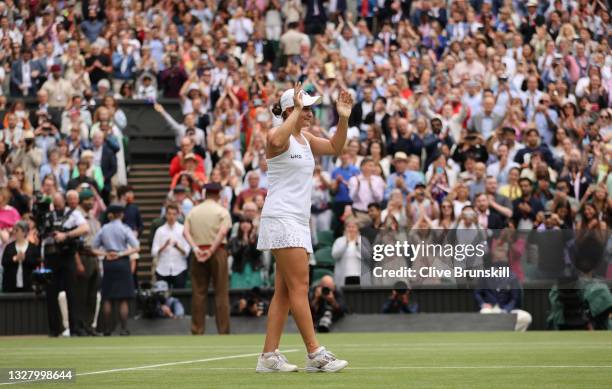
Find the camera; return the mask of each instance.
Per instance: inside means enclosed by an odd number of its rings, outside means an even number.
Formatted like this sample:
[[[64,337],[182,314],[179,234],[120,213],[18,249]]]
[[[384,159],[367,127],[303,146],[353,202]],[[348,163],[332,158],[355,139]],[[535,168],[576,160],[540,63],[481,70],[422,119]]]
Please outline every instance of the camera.
[[[68,239],[62,242],[56,242],[54,238],[57,232],[69,232],[74,228],[68,229],[63,227],[64,222],[69,218],[71,211],[68,212],[60,218],[56,218],[54,214],[50,209],[51,205],[50,199],[37,191],[32,209],[33,217],[39,231],[39,235],[44,248],[44,254],[60,254],[69,255],[75,252],[79,247],[80,239]]]
[[[330,328],[332,323],[332,318],[333,316],[331,311],[330,310],[326,310],[323,315],[320,319],[317,326],[318,332],[325,333],[326,333],[330,332]]]
[[[322,294],[323,296],[327,296],[329,295],[331,291],[329,287],[323,287],[322,290]]]
[[[141,313],[142,317],[151,319],[158,317],[157,312],[158,307],[166,302],[168,296],[167,283],[165,291],[163,288],[153,288],[150,283],[145,282],[141,284],[141,288],[138,289],[137,294],[137,303]]]

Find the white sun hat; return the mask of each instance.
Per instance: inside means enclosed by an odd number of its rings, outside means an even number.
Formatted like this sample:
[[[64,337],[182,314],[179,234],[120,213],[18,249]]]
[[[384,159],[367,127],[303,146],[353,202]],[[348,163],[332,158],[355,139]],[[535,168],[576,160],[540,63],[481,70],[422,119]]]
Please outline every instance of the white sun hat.
[[[293,98],[294,96],[294,89],[292,88],[285,91],[281,96],[280,101],[281,110],[283,113],[286,109],[294,106]],[[321,99],[321,96],[310,96],[309,94],[302,90],[302,98],[303,106],[305,107],[313,105],[319,103]]]

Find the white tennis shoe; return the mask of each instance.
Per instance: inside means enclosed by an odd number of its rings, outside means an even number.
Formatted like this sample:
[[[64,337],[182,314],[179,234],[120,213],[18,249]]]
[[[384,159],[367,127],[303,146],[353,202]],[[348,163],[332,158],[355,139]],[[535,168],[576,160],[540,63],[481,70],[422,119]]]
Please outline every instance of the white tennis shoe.
[[[306,363],[305,372],[337,372],[343,369],[348,365],[348,361],[339,359],[332,353],[324,347],[320,347],[318,351],[311,357],[308,354],[306,357]]]
[[[262,354],[259,356],[256,369],[256,372],[261,373],[288,372],[294,372],[298,371],[298,367],[296,365],[290,364],[287,358],[277,349],[272,355],[266,357]]]

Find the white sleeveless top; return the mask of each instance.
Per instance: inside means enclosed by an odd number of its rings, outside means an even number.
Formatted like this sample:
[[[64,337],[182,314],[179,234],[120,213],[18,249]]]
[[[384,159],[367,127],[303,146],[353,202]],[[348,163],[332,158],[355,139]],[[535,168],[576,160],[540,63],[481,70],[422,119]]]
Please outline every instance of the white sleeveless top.
[[[300,136],[306,144],[299,143],[292,134],[289,138],[289,148],[284,152],[267,160],[268,168],[267,176],[268,180],[268,191],[262,211],[261,218],[288,218],[307,225],[310,218],[312,182],[315,163],[309,143],[303,135]]]

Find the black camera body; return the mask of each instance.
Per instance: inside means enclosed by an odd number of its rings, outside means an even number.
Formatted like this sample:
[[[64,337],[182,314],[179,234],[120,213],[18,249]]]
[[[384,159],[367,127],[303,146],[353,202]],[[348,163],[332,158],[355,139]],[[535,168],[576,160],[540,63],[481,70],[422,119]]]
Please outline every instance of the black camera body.
[[[150,288],[143,288],[137,290],[137,303],[142,315],[142,317],[151,319],[153,318],[157,318],[158,307],[166,302],[166,292],[156,291]]]
[[[61,218],[56,218],[54,212],[50,210],[50,202],[44,198],[40,192],[35,195],[35,199],[32,211],[35,222],[38,228],[41,241],[44,245],[44,255],[57,255],[55,254],[69,255],[75,253],[79,247],[80,239],[68,239],[60,243],[54,240],[54,236],[57,232],[67,233],[75,228],[66,229],[63,225],[72,212],[65,213]]]

